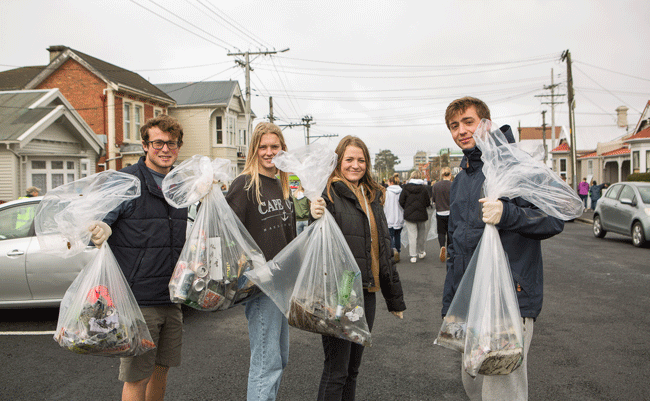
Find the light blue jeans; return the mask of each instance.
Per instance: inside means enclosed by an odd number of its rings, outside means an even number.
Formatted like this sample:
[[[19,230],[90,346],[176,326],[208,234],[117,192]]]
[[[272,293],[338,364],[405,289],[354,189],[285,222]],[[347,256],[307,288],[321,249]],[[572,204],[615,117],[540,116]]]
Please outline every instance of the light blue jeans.
[[[248,320],[249,337],[251,353],[247,393],[247,401],[275,401],[281,380],[283,371],[288,362],[289,354],[289,328],[287,319],[271,299],[264,294],[261,295],[245,304],[245,314]]]
[[[298,235],[308,226],[309,222],[308,220],[297,220],[296,222],[296,226],[297,230],[296,235]]]

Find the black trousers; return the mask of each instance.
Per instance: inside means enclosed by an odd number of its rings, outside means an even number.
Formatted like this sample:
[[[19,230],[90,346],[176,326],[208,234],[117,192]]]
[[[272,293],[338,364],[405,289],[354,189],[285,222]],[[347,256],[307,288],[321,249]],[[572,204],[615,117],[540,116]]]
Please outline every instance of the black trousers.
[[[438,238],[439,244],[441,248],[446,246],[446,241],[447,237],[448,227],[449,216],[441,216],[437,214],[436,215],[437,226]]]
[[[364,348],[363,346],[346,340],[331,336],[322,336],[323,347],[325,357],[324,366],[318,393],[317,401],[353,401],[355,397],[357,378]],[[376,308],[376,293],[371,293],[364,289],[364,304],[365,314],[370,332],[373,326]]]

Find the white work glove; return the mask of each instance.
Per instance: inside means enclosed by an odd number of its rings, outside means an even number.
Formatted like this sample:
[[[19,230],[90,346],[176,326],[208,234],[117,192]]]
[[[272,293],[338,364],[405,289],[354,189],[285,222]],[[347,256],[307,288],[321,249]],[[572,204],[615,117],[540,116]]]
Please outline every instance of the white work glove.
[[[321,197],[318,198],[311,202],[310,209],[311,215],[315,218],[313,219],[318,219],[322,217],[325,211],[325,204],[326,206],[325,200]]]
[[[483,223],[495,225],[500,222],[503,211],[503,204],[500,200],[494,201],[490,201],[486,198],[478,199],[483,205],[482,209],[483,219]]]
[[[91,240],[95,245],[98,248],[109,238],[112,233],[112,231],[109,225],[101,221],[96,221],[88,228],[91,233]]]
[[[395,312],[397,311],[391,311],[391,313],[395,316],[400,319],[403,319],[403,311]]]

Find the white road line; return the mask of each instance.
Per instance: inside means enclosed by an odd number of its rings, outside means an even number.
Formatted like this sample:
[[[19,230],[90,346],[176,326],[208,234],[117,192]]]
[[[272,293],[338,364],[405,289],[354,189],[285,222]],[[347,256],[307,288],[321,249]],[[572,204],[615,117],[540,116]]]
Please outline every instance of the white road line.
[[[54,335],[56,331],[9,331],[7,332],[0,332],[0,335]]]

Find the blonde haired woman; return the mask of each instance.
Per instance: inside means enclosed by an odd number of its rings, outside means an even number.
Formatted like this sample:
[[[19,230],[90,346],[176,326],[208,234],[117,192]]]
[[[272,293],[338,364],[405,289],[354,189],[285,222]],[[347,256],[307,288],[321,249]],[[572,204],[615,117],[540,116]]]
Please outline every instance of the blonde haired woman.
[[[275,124],[264,122],[257,125],[253,133],[244,170],[232,183],[226,198],[229,204],[262,251],[266,259],[270,260],[296,236],[296,222],[287,173],[278,171],[272,159],[281,150],[287,150],[281,129]],[[247,400],[275,400],[280,384],[283,371],[288,361],[289,351],[289,329],[287,319],[268,296],[263,294],[245,304],[245,312],[248,322],[251,355],[248,381]]]

